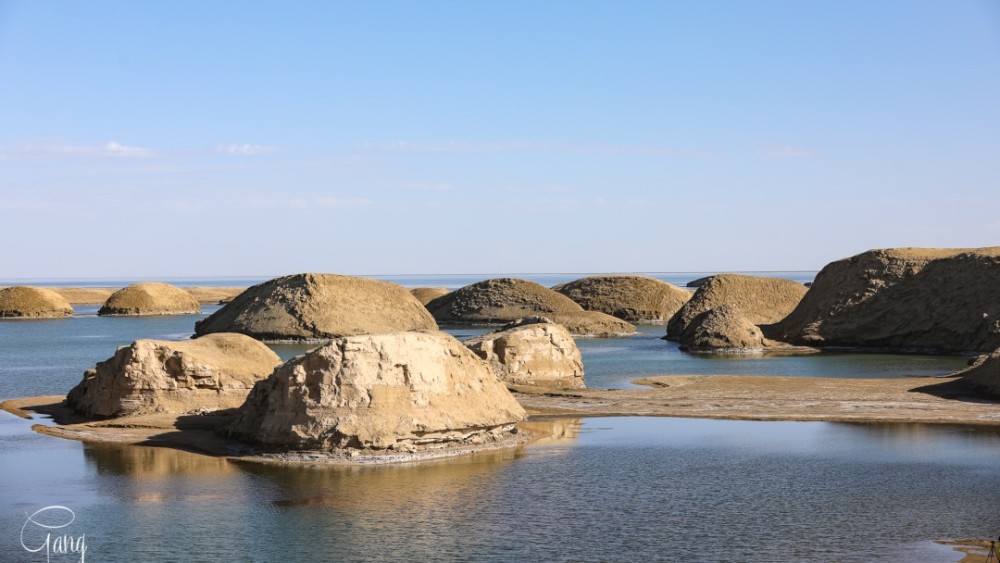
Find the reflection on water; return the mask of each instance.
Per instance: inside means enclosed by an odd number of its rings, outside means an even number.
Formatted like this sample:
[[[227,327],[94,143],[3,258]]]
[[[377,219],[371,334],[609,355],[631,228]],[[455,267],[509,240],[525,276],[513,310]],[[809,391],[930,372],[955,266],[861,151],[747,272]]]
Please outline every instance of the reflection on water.
[[[924,425],[868,425],[789,422],[760,422],[632,417],[587,419],[548,419],[529,422],[526,428],[551,435],[524,448],[425,463],[361,467],[288,466],[235,462],[162,448],[92,445],[15,432],[0,433],[0,527],[17,530],[21,513],[37,505],[62,504],[75,509],[94,561],[221,559],[273,561],[554,560],[607,561],[665,560],[939,561],[945,552],[927,542],[937,538],[992,537],[1000,526],[1000,435],[996,432]],[[18,546],[0,537],[0,560],[19,560]],[[0,420],[25,427],[30,421]]]

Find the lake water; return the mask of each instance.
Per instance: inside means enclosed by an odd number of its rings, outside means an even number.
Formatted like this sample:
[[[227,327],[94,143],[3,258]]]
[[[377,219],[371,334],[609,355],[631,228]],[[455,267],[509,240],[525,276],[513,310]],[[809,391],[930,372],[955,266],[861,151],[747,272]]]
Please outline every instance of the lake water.
[[[258,466],[159,448],[87,445],[33,433],[29,422],[0,412],[0,561],[45,561],[44,555],[25,552],[18,538],[27,515],[49,505],[62,505],[74,510],[76,521],[59,533],[85,536],[90,561],[487,561],[950,561],[955,553],[932,542],[936,539],[996,536],[1000,529],[1000,434],[990,430],[946,426],[724,421],[640,417],[543,420],[561,436],[515,450],[431,463],[372,468],[314,468]],[[766,374],[845,377],[891,377],[945,373],[965,364],[962,358],[850,354],[716,359],[687,355],[661,338],[663,327],[643,327],[640,336],[621,339],[580,339],[588,384],[593,387],[625,387],[634,377],[656,374]],[[82,371],[136,338],[185,338],[202,315],[138,318],[99,318],[94,308],[77,308],[78,316],[61,320],[0,322],[0,398],[65,392],[80,379]],[[27,526],[26,545],[41,546],[40,529]],[[448,330],[461,339],[484,330],[459,326]],[[302,352],[301,346],[275,346],[283,358]],[[80,560],[54,554],[50,561]]]

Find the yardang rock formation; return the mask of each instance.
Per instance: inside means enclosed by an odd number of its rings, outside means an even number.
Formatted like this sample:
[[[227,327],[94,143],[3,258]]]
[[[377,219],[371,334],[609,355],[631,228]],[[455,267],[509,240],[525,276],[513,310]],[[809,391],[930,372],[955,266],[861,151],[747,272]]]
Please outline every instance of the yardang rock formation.
[[[906,248],[873,250],[828,264],[819,274],[806,296],[786,318],[763,330],[769,337],[794,343],[824,347],[861,347],[894,351],[971,352],[989,353],[1000,347],[1000,246],[976,249],[938,249]]]
[[[481,358],[490,364],[503,381],[514,384],[562,388],[584,388],[584,368],[580,351],[569,332],[562,326],[542,317],[530,317],[504,326],[500,330],[467,340],[463,343]]]
[[[190,293],[170,284],[155,282],[142,282],[128,286],[117,291],[112,294],[98,312],[99,316],[163,315],[195,314],[200,312],[200,304]]]
[[[688,302],[683,305],[667,324],[667,337],[673,339],[679,338],[689,323],[698,315],[724,304],[736,305],[747,320],[756,325],[761,325],[774,323],[782,319],[792,311],[808,290],[802,284],[782,278],[758,277],[735,274],[720,274],[712,277],[699,288]]]
[[[633,334],[636,328],[629,323],[603,313],[583,310],[579,305],[560,293],[535,283],[515,278],[498,278],[483,281],[466,286],[434,300],[427,304],[427,308],[439,323],[503,324],[530,316],[544,316],[565,327],[574,335],[607,337]]]
[[[249,288],[212,315],[196,323],[195,334],[202,335],[217,332],[234,332],[244,334],[263,340],[324,340],[344,336],[414,330],[436,330],[437,324],[421,303],[403,287],[389,282],[334,274],[298,274],[274,279]]]
[[[73,314],[73,310],[68,301],[56,292],[43,288],[24,286],[14,286],[0,289],[0,318],[56,318],[69,316]]]
[[[201,409],[213,410],[241,406],[255,383],[268,375],[281,363],[279,357],[265,345],[249,337],[237,334],[215,334],[191,341],[140,340],[118,349],[115,354],[84,374],[84,379],[70,391],[67,401],[77,412],[85,416],[114,417],[160,412],[183,413]]]
[[[247,441],[288,449],[391,449],[409,450],[495,441],[514,431],[515,424],[527,414],[486,364],[450,335],[439,332],[400,332],[337,338],[326,345],[285,363],[265,380],[257,384],[226,432]]]
[[[585,310],[602,312],[632,323],[650,323],[663,324],[673,316],[692,296],[692,292],[653,278],[633,275],[603,275],[587,277],[553,287],[552,289],[570,298]]]

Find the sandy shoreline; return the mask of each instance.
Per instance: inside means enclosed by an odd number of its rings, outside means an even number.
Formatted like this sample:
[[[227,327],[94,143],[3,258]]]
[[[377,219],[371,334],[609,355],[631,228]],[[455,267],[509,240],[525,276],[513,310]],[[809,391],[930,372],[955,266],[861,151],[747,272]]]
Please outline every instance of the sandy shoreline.
[[[639,389],[553,389],[511,386],[515,396],[532,418],[628,416],[672,417],[773,421],[817,421],[863,423],[917,423],[1000,427],[999,403],[975,397],[953,378],[847,379],[764,376],[700,375],[653,376],[634,381],[648,387]],[[50,416],[55,425],[33,425],[37,432],[76,440],[169,446],[213,455],[266,457],[284,462],[300,460],[316,461],[315,451],[304,457],[298,454],[264,455],[246,445],[219,437],[214,430],[227,422],[230,415],[224,411],[202,414],[154,414],[93,421],[78,416],[63,403],[63,396],[39,396],[0,402],[1,409],[21,417]],[[510,443],[478,444],[472,449],[508,447],[524,441],[518,438]],[[330,456],[332,462],[358,462],[353,456]]]

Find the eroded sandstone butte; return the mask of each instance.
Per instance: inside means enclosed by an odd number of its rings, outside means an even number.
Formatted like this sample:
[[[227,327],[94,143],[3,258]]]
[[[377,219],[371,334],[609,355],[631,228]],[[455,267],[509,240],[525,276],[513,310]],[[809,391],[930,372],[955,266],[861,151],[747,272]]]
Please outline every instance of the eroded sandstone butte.
[[[568,297],[586,310],[602,312],[632,323],[649,323],[662,324],[671,318],[692,296],[692,292],[653,278],[634,275],[603,275],[586,277],[551,288]]]
[[[562,388],[584,388],[584,368],[580,351],[570,333],[562,326],[542,317],[529,317],[504,326],[500,330],[473,338],[464,342],[466,346],[489,364],[503,381],[514,384]]]

